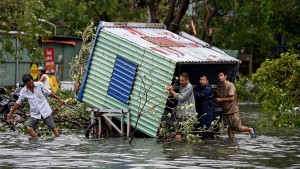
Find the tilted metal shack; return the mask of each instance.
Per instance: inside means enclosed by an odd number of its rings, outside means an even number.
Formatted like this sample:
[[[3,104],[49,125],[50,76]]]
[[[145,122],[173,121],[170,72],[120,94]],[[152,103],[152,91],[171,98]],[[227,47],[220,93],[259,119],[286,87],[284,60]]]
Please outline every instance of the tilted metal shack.
[[[197,85],[199,75],[204,74],[208,76],[211,84],[217,84],[217,70],[222,69],[226,70],[232,81],[236,75],[240,61],[226,54],[218,48],[209,46],[204,42],[192,36],[185,33],[176,34],[166,30],[163,24],[149,23],[122,23],[100,22],[98,26],[94,43],[87,65],[78,100],[97,108],[108,109],[129,109],[131,114],[131,125],[134,126],[138,113],[142,108],[146,100],[144,111],[148,111],[141,118],[136,129],[152,137],[156,137],[160,126],[160,121],[164,113],[167,101],[166,93],[166,86],[175,82],[175,77],[184,71],[190,73],[190,82]]]

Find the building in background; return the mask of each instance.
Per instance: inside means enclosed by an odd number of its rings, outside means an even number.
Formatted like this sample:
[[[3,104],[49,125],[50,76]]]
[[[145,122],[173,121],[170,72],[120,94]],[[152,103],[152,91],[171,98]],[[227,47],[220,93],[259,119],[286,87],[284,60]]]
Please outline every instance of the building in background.
[[[72,60],[78,54],[81,47],[82,41],[80,38],[60,36],[53,36],[52,38],[45,40],[40,40],[39,43],[45,54],[52,57],[49,61],[53,62],[50,66],[53,70],[46,72],[51,73],[56,77],[57,81],[69,81],[71,80],[69,76],[70,65],[69,64]],[[43,66],[47,68],[49,67],[49,65],[46,66],[46,55],[44,60],[32,60],[28,54],[25,50],[22,51],[17,53],[18,56],[22,57],[22,60],[14,60],[14,58],[6,53],[4,55],[5,61],[2,63],[0,63],[0,86],[14,86],[20,81],[23,74],[29,72],[35,75],[37,72],[37,66]],[[12,35],[11,40],[14,46],[16,47],[20,44],[19,40]]]

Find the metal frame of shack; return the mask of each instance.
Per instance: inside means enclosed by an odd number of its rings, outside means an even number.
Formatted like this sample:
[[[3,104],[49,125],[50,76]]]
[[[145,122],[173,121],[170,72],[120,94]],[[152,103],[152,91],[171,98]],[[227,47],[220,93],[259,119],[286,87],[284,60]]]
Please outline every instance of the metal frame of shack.
[[[78,97],[79,101],[100,109],[126,109],[130,111],[131,118],[130,122],[133,127],[137,119],[138,112],[143,109],[144,113],[141,117],[137,126],[137,129],[151,137],[157,137],[161,119],[164,115],[167,102],[167,93],[166,86],[174,83],[181,72],[187,72],[190,76],[190,81],[193,85],[198,84],[198,79],[201,74],[205,74],[209,79],[212,85],[217,83],[217,70],[224,69],[233,82],[238,69],[240,61],[226,54],[221,50],[206,43],[195,37],[183,32],[178,35],[165,29],[164,24],[154,23],[106,22],[101,21],[98,26],[95,39],[87,65],[81,88]]]

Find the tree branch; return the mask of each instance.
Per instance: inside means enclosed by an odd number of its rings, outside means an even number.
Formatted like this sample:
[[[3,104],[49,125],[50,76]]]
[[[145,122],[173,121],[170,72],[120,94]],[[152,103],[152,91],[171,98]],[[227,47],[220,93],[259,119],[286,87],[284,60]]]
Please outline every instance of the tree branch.
[[[169,27],[168,28],[169,31],[174,32],[178,29],[180,22],[185,14],[188,8],[189,4],[189,1],[191,0],[184,0],[181,5],[179,12],[177,13],[175,18],[174,19],[171,23]]]
[[[207,13],[206,18],[204,24],[204,28],[203,32],[201,36],[201,39],[205,40],[206,42],[210,43],[212,39],[211,36],[211,34],[209,26],[212,19],[216,14],[219,9],[216,5],[216,4],[215,0],[213,2],[213,8],[212,12],[209,8],[209,0],[206,0],[205,3],[205,9]]]
[[[164,23],[166,26],[167,27],[171,26],[170,25],[170,24],[174,18],[175,4],[176,0],[170,0],[169,4],[170,4],[169,10]]]
[[[151,22],[154,23],[159,23],[159,21],[157,17],[157,10],[155,4],[155,0],[149,0],[148,5],[151,18]]]

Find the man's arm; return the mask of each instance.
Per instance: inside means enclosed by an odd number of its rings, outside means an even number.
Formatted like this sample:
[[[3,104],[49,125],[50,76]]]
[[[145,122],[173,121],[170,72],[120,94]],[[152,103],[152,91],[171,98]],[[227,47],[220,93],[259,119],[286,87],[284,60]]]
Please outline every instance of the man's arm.
[[[49,96],[57,100],[62,104],[65,104],[65,101],[56,96],[56,95],[52,93],[51,92]]]
[[[11,109],[8,115],[7,116],[7,120],[10,121],[11,119],[11,117],[13,113],[14,112],[20,108],[22,104],[25,100],[25,98],[23,94],[23,88],[20,92],[20,95],[18,99],[14,105]]]
[[[221,102],[234,101],[234,96],[229,96],[231,97],[222,98],[218,98],[214,99],[217,101],[215,102]]]
[[[62,104],[65,104],[65,101],[61,99],[54,94],[52,93],[50,89],[46,88],[44,84],[40,83],[41,85],[42,91],[44,95],[49,96],[57,100]]]
[[[7,116],[7,121],[10,121],[13,113],[14,112],[20,108],[22,106],[17,103],[15,103],[13,107],[13,109],[12,107],[8,115]]]
[[[191,86],[187,89],[188,90],[182,93],[177,93],[174,91],[172,86],[170,85],[168,85],[167,88],[170,94],[175,95],[173,96],[179,95],[179,97],[177,99],[180,101],[184,101],[188,99],[193,91],[193,87]]]
[[[172,86],[173,85],[169,85],[168,84],[167,89],[171,95],[172,94],[174,96],[176,96],[177,93],[175,92]]]
[[[185,92],[181,93],[179,93],[178,101],[184,101],[188,99],[191,95],[193,91],[193,87],[191,85]]]
[[[204,90],[200,92],[198,91],[194,91],[194,94],[195,98],[203,98],[208,96],[212,96],[213,94],[211,89],[207,87],[206,86]]]

